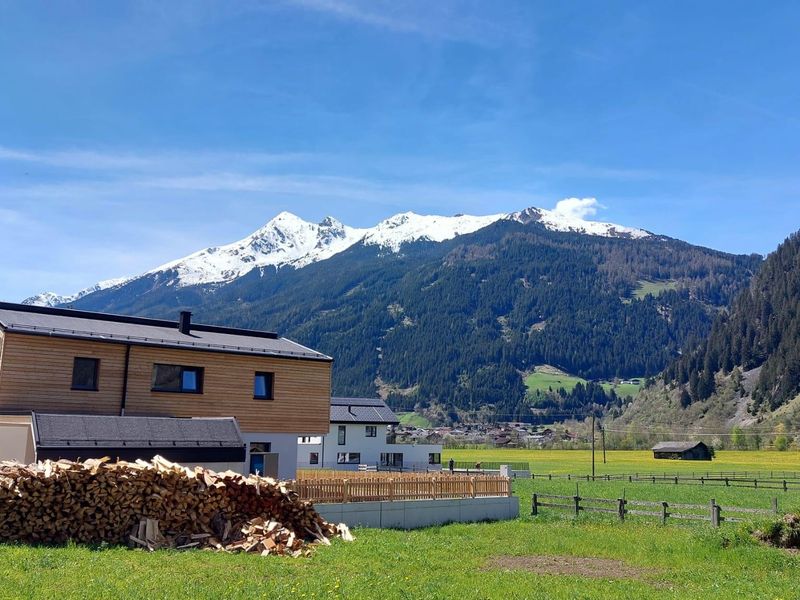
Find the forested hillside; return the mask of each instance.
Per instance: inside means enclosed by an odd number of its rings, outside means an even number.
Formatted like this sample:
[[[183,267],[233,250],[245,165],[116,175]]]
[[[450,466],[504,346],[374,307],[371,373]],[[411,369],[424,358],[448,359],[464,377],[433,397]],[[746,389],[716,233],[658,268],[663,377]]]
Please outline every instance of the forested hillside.
[[[775,252],[769,255],[749,286],[737,296],[729,313],[722,314],[715,322],[709,337],[692,351],[686,353],[665,370],[665,381],[685,386],[686,390],[682,397],[684,405],[710,398],[717,390],[717,374],[729,374],[737,366],[742,372],[761,367],[752,391],[751,412],[756,413],[762,410],[774,410],[800,394],[800,231],[789,237]]]
[[[120,288],[93,293],[74,303],[74,307],[173,317],[178,308],[190,308],[201,321],[274,330],[335,357],[334,393],[355,395],[387,394],[395,404],[434,404],[472,410],[491,403],[503,415],[525,415],[528,410],[522,375],[543,362],[588,379],[653,375],[661,371],[686,344],[706,336],[715,315],[747,282],[762,260],[757,256],[733,256],[654,235],[644,239],[622,239],[549,231],[540,225],[501,221],[471,234],[441,243],[421,242],[404,245],[400,253],[384,253],[372,246],[358,245],[329,259],[300,269],[260,269],[221,287],[165,287],[145,278]],[[674,289],[638,300],[633,294],[643,281],[667,281]]]

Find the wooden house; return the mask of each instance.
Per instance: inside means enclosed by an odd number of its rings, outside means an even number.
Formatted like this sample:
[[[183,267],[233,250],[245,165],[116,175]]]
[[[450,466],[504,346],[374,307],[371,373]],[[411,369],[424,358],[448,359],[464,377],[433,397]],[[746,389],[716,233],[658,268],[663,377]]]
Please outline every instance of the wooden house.
[[[294,476],[297,460],[297,436],[319,435],[329,432],[331,358],[273,333],[192,323],[190,312],[181,312],[179,321],[155,319],[5,303],[0,303],[0,439],[6,431],[16,434],[30,426],[31,413],[166,417],[234,418],[247,448],[242,468],[287,478]],[[10,452],[0,442],[0,452]]]
[[[653,447],[654,458],[659,459],[688,460],[712,460],[713,454],[710,448],[704,442],[684,442],[669,441],[662,442]]]

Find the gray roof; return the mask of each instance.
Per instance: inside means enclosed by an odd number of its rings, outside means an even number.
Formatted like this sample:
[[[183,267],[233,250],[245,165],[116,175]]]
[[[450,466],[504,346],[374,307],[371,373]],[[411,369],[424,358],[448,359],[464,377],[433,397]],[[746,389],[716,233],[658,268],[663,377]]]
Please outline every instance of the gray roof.
[[[0,328],[10,332],[44,335],[143,345],[160,346],[189,349],[331,361],[330,357],[272,333],[242,329],[230,328],[193,323],[189,334],[180,333],[177,321],[161,320],[56,308],[37,307],[0,302]]]
[[[195,447],[237,448],[245,446],[234,418],[188,418],[46,414],[34,413],[37,448],[67,448],[126,447],[134,448],[163,447],[174,447],[178,448]]]
[[[356,423],[371,423],[398,424],[399,420],[389,407],[380,399],[364,398],[351,398],[331,397],[330,420],[333,423],[351,422]]]
[[[655,445],[652,449],[653,451],[668,452],[683,452],[694,448],[700,445],[706,446],[703,442],[691,442],[669,441],[661,442]]]

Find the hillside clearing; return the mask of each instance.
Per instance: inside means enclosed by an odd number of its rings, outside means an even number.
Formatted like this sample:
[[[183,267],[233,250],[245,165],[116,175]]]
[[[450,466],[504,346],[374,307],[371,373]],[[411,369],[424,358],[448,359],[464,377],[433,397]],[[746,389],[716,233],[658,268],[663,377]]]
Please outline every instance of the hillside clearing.
[[[418,413],[414,412],[397,412],[395,413],[398,417],[401,425],[406,426],[412,426],[422,428],[431,428],[432,424],[430,420]]]
[[[633,291],[633,296],[638,299],[644,299],[647,295],[658,296],[661,292],[665,291],[677,289],[678,281],[674,280],[660,281],[640,280],[637,287]]]

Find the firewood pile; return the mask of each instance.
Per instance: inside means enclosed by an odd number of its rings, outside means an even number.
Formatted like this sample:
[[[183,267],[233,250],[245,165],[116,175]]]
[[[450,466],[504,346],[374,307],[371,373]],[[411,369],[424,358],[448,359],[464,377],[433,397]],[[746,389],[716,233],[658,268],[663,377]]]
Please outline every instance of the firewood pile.
[[[152,550],[163,548],[205,548],[231,552],[251,552],[297,556],[308,554],[313,543],[329,544],[332,536],[352,540],[347,525],[327,523],[314,509],[312,503],[302,500],[286,483],[252,475],[246,476],[230,471],[216,472],[199,467],[189,469],[156,456],[152,462],[109,462],[108,458],[77,462],[62,460],[25,465],[0,461],[0,541],[16,541],[28,543],[63,543],[70,540],[80,543],[123,543]]]

